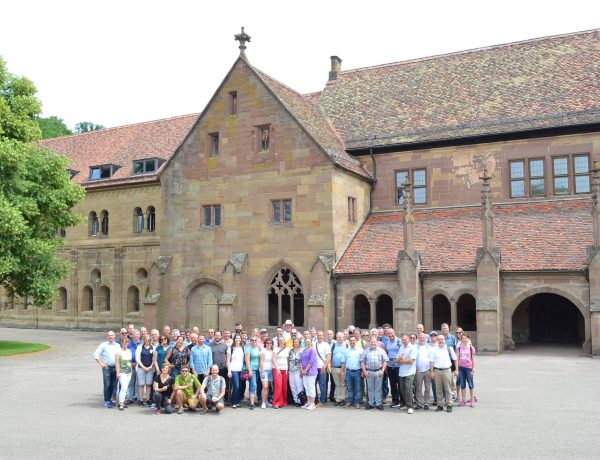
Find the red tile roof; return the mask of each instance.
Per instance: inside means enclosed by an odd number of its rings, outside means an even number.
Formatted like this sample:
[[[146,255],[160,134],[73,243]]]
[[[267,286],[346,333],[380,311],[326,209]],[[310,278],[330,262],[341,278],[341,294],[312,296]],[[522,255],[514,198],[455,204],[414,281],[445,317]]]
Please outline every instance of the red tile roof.
[[[73,181],[80,184],[89,189],[111,185],[148,182],[156,180],[162,167],[153,173],[132,176],[133,160],[156,158],[167,160],[171,157],[184,139],[198,118],[199,114],[191,114],[182,116],[111,128],[79,134],[44,140],[40,141],[40,145],[50,148],[54,152],[63,154],[74,160],[70,168],[79,172],[74,176]],[[120,166],[110,179],[89,181],[90,167],[111,164]]]
[[[544,202],[495,206],[494,245],[501,248],[501,271],[584,270],[586,263],[586,247],[592,244],[592,221],[588,203],[584,201],[564,201],[560,202]],[[421,254],[423,272],[441,272],[474,271],[476,251],[482,244],[482,224],[480,218],[480,207],[415,211],[414,235],[416,248]],[[402,213],[372,214],[363,225],[336,266],[335,273],[342,274],[396,272],[397,254],[403,247]]]
[[[536,39],[396,63],[340,72],[336,82],[327,84],[321,93],[306,95],[310,100],[317,101],[336,128],[347,149],[443,140],[480,135],[504,133],[600,122],[600,29],[584,32]]]

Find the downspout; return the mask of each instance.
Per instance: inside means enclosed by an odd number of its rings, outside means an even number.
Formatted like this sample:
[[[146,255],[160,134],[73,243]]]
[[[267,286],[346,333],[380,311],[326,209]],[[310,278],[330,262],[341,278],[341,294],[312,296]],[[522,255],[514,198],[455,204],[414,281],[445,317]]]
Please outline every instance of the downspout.
[[[422,272],[419,272],[420,295],[421,301],[421,324],[425,324],[424,304],[424,300],[425,296],[424,295],[424,276]]]

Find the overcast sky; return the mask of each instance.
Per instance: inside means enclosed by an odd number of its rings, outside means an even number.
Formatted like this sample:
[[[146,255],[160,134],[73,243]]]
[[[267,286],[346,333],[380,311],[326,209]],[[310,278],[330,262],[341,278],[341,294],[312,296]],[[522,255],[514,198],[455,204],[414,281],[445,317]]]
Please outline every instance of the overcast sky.
[[[12,73],[27,76],[37,85],[45,116],[58,115],[71,128],[79,121],[91,121],[109,127],[198,112],[202,110],[240,52],[233,37],[243,25],[252,39],[248,45],[247,56],[253,65],[302,93],[321,90],[328,77],[330,54],[341,56],[344,70],[551,35],[580,31],[600,27],[600,3],[592,0],[547,1],[515,0],[490,1],[436,0],[413,2],[397,0],[342,1],[326,0],[279,1],[223,0],[219,2],[196,0],[105,0],[96,2],[64,0],[15,0],[1,4],[0,53]]]

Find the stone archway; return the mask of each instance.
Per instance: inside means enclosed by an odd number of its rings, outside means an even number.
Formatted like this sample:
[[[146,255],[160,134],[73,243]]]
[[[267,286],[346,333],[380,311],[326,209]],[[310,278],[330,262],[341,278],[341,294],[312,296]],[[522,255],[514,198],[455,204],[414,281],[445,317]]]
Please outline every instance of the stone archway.
[[[384,324],[388,324],[393,325],[393,301],[391,297],[386,294],[382,294],[377,298],[376,307],[376,324],[380,327]]]
[[[432,315],[433,329],[438,331],[441,327],[441,324],[444,323],[451,324],[451,307],[450,303],[448,299],[444,294],[438,294],[433,297],[432,302]]]
[[[358,294],[354,299],[354,315],[353,324],[357,327],[361,329],[368,329],[370,322],[370,303],[366,296],[362,294]]]
[[[186,327],[192,327],[197,326],[204,332],[211,328],[218,328],[219,324],[218,311],[218,301],[222,295],[222,289],[219,285],[209,282],[201,282],[190,290],[187,299],[187,322]]]
[[[460,296],[457,302],[457,320],[456,322],[458,326],[463,328],[463,330],[472,332],[477,330],[476,315],[476,301],[473,295],[466,293]]]
[[[585,341],[585,320],[579,308],[570,300],[558,294],[542,292],[532,295],[522,300],[513,312],[512,319],[512,340],[516,346],[532,343],[543,344],[565,344],[582,345]]]

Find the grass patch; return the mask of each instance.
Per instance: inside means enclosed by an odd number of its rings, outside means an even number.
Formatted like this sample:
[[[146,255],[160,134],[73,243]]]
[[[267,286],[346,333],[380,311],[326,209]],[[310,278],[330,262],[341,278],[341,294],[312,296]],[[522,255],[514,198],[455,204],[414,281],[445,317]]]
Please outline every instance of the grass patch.
[[[7,356],[16,355],[35,352],[41,351],[49,348],[49,346],[45,344],[37,343],[32,343],[13,341],[0,341],[0,356]]]

